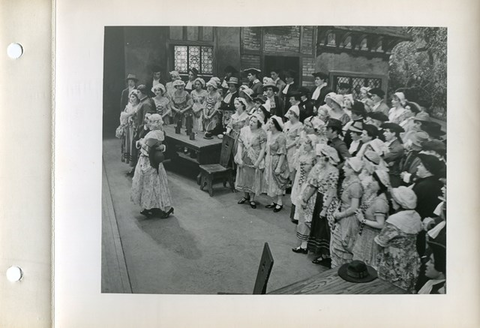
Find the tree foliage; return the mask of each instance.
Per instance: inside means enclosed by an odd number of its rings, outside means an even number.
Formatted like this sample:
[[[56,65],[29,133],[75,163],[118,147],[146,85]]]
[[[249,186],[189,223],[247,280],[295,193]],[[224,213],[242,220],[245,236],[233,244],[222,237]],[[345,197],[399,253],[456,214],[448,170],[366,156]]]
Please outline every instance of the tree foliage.
[[[436,27],[405,27],[404,31],[412,37],[413,41],[402,42],[393,49],[389,65],[389,89],[393,92],[401,88],[405,92],[407,99],[417,102],[428,110],[433,116],[444,119],[446,118],[447,98],[447,29]]]

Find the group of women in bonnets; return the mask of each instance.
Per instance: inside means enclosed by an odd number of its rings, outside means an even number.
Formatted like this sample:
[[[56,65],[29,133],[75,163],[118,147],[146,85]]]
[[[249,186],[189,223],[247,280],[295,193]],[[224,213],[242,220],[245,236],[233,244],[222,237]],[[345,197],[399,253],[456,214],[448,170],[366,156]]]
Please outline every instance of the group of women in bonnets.
[[[259,84],[258,78],[245,87],[234,76],[223,80],[224,91],[220,79],[213,77],[206,83],[198,77],[191,81],[192,89],[189,93],[184,89],[185,83],[172,73],[172,82],[153,88],[157,113],[164,122],[178,122],[189,116],[193,118],[193,127],[200,131],[218,131],[229,135],[236,140],[232,156],[236,167],[235,188],[243,193],[238,203],[257,208],[259,195],[267,195],[270,199],[266,207],[276,212],[282,211],[288,192],[292,203],[290,217],[297,226],[295,232],[298,243],[292,250],[299,254],[314,254],[313,263],[332,268],[357,260],[364,262],[378,271],[379,277],[408,292],[440,293],[445,291],[446,260],[445,230],[446,226],[446,142],[442,128],[418,103],[407,100],[403,92],[395,92],[391,97],[391,108],[384,102],[385,94],[382,89],[362,87],[357,97],[347,93],[324,92],[327,83],[325,74],[315,73],[316,89],[311,92],[305,88],[294,88],[293,82],[285,93],[277,82],[264,78],[261,95],[252,91],[252,84]]]
[[[236,189],[245,193],[239,203],[257,207],[256,197],[265,194],[271,197],[271,203],[265,206],[278,213],[283,207],[283,200],[289,188],[292,206],[291,220],[297,224],[296,235],[298,243],[293,252],[301,254],[314,254],[313,263],[332,268],[357,260],[362,261],[376,269],[380,277],[408,292],[425,292],[424,284],[434,282],[438,285],[434,292],[444,292],[445,274],[445,238],[440,236],[445,234],[445,201],[446,145],[441,127],[416,103],[407,101],[403,93],[397,92],[392,97],[392,107],[385,115],[379,103],[385,95],[381,89],[372,89],[367,94],[366,99],[355,99],[350,95],[327,93],[324,104],[314,109],[314,114],[300,122],[301,112],[305,110],[305,105],[299,104],[295,93],[288,95],[290,104],[284,117],[274,115],[268,118],[268,112],[259,102],[256,110],[251,110],[238,134],[238,145],[235,151],[236,175]],[[238,107],[242,107],[236,114],[244,117],[247,99],[237,98]],[[364,102],[371,102],[371,106],[366,106]]]

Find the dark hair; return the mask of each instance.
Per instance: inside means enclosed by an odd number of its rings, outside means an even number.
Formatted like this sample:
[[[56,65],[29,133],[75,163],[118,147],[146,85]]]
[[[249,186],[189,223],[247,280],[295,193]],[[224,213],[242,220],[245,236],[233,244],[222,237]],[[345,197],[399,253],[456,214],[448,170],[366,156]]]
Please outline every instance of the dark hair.
[[[330,129],[334,132],[337,132],[338,135],[342,135],[342,129],[341,127],[333,126],[327,126],[327,130]]]
[[[260,107],[259,105],[259,109],[261,109],[263,113],[265,118],[264,119],[264,123],[267,123],[268,119],[271,117],[271,113],[268,111],[266,109],[262,104]]]
[[[385,130],[389,130],[390,132],[394,133],[399,142],[403,144],[403,141],[400,136],[400,132],[389,128],[385,128]]]
[[[377,181],[380,187],[379,191],[377,192],[377,196],[378,196],[384,193],[386,194],[387,190],[388,192],[388,187],[383,184],[378,176],[376,172],[373,172],[372,177],[373,177],[375,181]]]
[[[258,119],[259,118],[254,116],[249,119],[253,118],[257,118],[257,124],[257,128],[261,128],[262,125],[261,120]]]
[[[278,123],[276,119],[272,119],[273,123],[275,127],[278,131],[283,132],[283,130],[279,123]]]
[[[377,137],[378,133],[378,129],[373,125],[369,124],[365,124],[363,128],[363,130],[365,130],[367,132],[368,136],[372,137],[372,139],[375,139]]]

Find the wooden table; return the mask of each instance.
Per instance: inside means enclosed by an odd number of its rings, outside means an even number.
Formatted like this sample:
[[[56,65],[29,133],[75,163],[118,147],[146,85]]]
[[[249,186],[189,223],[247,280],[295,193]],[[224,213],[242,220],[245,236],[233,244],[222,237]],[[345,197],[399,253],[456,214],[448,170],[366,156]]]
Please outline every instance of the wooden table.
[[[267,294],[405,294],[405,291],[395,286],[389,282],[382,280],[378,278],[370,282],[364,283],[352,283],[344,280],[337,274],[338,268],[334,268],[323,272],[312,277],[292,284],[273,291]]]
[[[215,136],[211,139],[204,139],[204,132],[198,132],[195,140],[191,140],[185,133],[185,129],[183,127],[180,134],[175,134],[175,128],[173,125],[163,127],[166,134],[166,143],[169,150],[168,154],[172,156],[172,160],[176,160],[180,158],[196,164],[196,165],[211,164],[219,163],[222,141],[222,140]],[[182,150],[187,148],[189,153],[185,154]],[[181,150],[177,151],[175,150],[179,147]],[[190,154],[194,154],[194,156],[190,156]]]

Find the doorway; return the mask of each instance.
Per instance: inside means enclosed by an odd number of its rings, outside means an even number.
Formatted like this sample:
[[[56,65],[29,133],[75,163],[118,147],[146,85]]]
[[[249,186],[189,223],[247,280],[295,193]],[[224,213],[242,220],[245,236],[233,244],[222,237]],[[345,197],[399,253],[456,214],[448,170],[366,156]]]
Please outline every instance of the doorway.
[[[270,70],[280,69],[284,71],[289,70],[293,70],[297,72],[297,76],[295,79],[295,83],[300,86],[300,79],[301,75],[300,68],[300,57],[276,56],[269,56],[265,55],[264,60],[265,75],[270,76]],[[285,77],[282,71],[280,78],[285,82]]]

